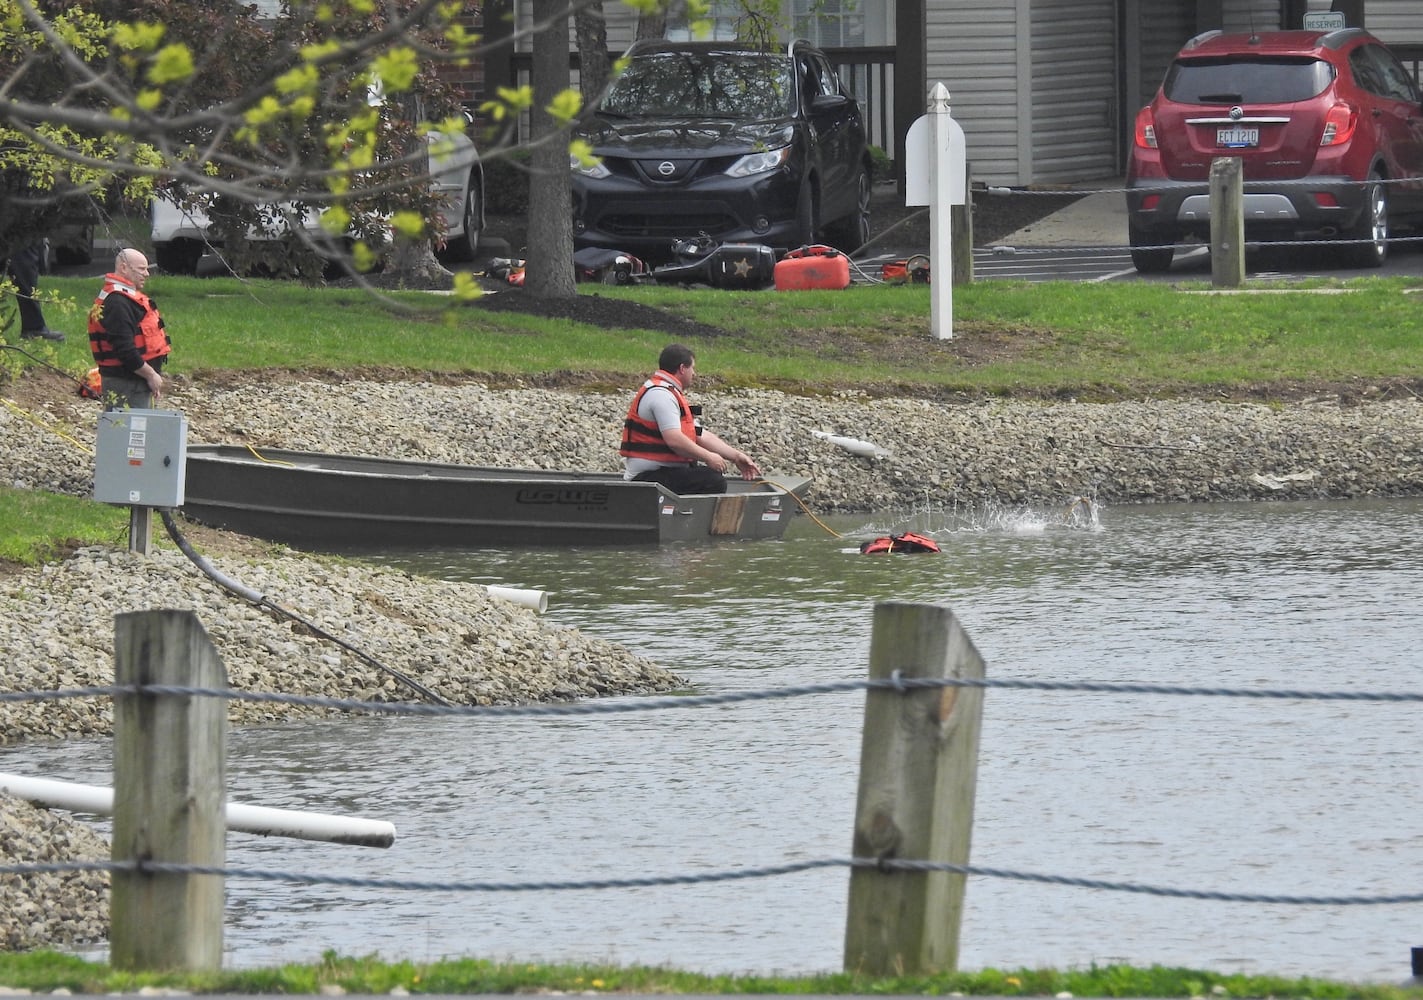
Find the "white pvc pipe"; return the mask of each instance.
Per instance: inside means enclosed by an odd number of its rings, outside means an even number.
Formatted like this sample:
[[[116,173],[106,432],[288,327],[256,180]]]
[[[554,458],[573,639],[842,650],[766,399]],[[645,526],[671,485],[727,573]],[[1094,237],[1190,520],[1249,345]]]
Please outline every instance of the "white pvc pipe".
[[[845,436],[835,435],[821,431],[810,431],[812,435],[854,454],[864,457],[876,458],[889,455],[888,451],[870,442]]]
[[[280,836],[362,846],[391,847],[395,838],[395,827],[390,822],[247,805],[229,802],[225,806],[225,818],[228,829],[268,836]],[[0,791],[45,806],[98,815],[113,815],[113,790],[106,787],[0,773]]]
[[[546,613],[548,601],[547,591],[531,589],[524,589],[492,585],[486,587],[490,597],[509,602],[534,610],[540,614]]]

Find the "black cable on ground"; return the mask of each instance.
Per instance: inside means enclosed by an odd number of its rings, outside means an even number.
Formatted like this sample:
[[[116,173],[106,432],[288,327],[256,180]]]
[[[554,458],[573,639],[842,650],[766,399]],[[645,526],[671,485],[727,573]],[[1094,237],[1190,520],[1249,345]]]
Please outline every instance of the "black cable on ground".
[[[82,389],[86,383],[80,378],[32,354],[21,346],[4,343],[0,343],[0,349],[11,350],[23,355],[33,362],[75,382]]]
[[[381,662],[371,655],[276,603],[242,583],[220,572],[192,547],[181,533],[169,509],[161,509],[160,514],[168,533],[180,550],[206,575],[225,589],[259,607],[265,607],[286,618],[300,624],[318,636],[333,642],[375,668],[388,674],[434,703],[447,706],[452,704],[436,692],[405,674]],[[15,345],[0,343],[0,348],[16,351],[38,364],[74,381],[83,388],[83,381]]]
[[[375,668],[388,674],[434,703],[447,706],[453,704],[437,693],[405,674],[381,662],[371,655],[323,629],[318,625],[279,605],[264,595],[219,571],[194,549],[180,531],[170,509],[160,509],[159,512],[168,533],[180,550],[206,575],[220,586],[259,607],[267,608],[301,625],[320,637],[333,642]]]

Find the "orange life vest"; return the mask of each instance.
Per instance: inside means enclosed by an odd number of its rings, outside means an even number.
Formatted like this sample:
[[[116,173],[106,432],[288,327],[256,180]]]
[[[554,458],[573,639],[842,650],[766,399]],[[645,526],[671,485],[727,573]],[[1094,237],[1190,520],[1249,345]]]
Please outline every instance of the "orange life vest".
[[[91,350],[97,364],[102,368],[122,368],[122,363],[102,323],[104,304],[109,295],[118,294],[129,298],[144,310],[133,345],[146,363],[165,356],[171,352],[171,342],[166,332],[162,318],[148,297],[118,275],[110,273],[105,278],[105,282],[89,314],[88,328]]]
[[[932,538],[912,532],[902,532],[864,542],[860,547],[860,553],[865,554],[898,553],[937,553],[941,551],[940,547]]]
[[[699,432],[695,422],[695,418],[678,381],[668,373],[658,370],[639,389],[632,401],[624,423],[619,452],[622,456],[639,458],[662,463],[675,463],[694,464],[694,460],[672,450],[663,437],[660,428],[654,423],[639,416],[638,408],[646,392],[654,388],[664,388],[672,393],[678,405],[680,416],[680,431],[694,440]]]

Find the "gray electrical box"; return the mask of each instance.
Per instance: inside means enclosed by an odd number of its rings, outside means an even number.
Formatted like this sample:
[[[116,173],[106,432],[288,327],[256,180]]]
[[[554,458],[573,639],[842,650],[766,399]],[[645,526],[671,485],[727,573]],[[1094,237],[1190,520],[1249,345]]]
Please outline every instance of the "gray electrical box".
[[[158,508],[178,508],[184,503],[187,421],[183,414],[175,410],[127,409],[100,412],[98,424],[94,492],[94,500],[107,503]]]

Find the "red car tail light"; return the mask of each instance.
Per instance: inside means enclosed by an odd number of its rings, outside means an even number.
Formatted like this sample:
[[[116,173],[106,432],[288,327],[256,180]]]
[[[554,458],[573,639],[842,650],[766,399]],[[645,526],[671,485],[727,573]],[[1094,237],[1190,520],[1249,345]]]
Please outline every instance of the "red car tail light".
[[[1331,208],[1338,208],[1338,200],[1332,193],[1326,192],[1312,192],[1316,202],[1320,207]]]
[[[1161,198],[1160,194],[1148,194],[1142,198],[1141,210],[1148,211],[1155,210],[1159,205]]]
[[[1357,110],[1350,104],[1341,102],[1331,107],[1326,116],[1320,143],[1321,147],[1342,145],[1351,139],[1357,126],[1358,118]]]
[[[1154,128],[1154,120],[1150,107],[1144,107],[1138,113],[1135,120],[1134,135],[1134,142],[1137,147],[1154,149],[1158,146]]]

